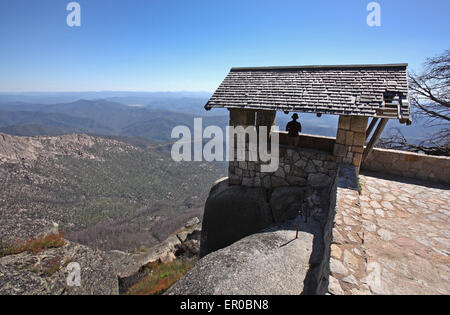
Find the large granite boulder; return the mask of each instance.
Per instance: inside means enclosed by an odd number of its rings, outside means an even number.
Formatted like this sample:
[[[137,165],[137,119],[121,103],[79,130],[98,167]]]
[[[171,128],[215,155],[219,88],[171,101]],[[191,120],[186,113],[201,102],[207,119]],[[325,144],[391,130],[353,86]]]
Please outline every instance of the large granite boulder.
[[[301,208],[305,203],[306,197],[308,192],[306,187],[280,187],[279,188],[275,188],[271,195],[270,200],[270,204],[275,222],[275,223],[280,224],[288,220],[291,220],[297,217]]]
[[[273,228],[244,238],[230,246],[214,252],[200,259],[194,267],[179,281],[165,293],[171,295],[279,295],[308,293],[311,283],[316,278],[315,269],[310,267],[319,265],[323,251],[322,238],[320,224],[313,219],[307,224],[300,225],[299,237],[295,239],[295,228],[297,224],[294,220],[282,227]]]
[[[212,186],[211,191],[205,206],[202,229],[200,256],[202,257],[214,251],[225,247],[241,239],[246,236],[256,233],[270,226],[273,222],[272,213],[268,202],[267,191],[263,188],[251,188],[240,186],[229,186],[226,178]]]

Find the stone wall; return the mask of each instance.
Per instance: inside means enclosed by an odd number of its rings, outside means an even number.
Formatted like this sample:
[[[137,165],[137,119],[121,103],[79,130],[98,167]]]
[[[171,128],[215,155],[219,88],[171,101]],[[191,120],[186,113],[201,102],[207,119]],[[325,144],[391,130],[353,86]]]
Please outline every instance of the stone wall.
[[[270,173],[260,172],[260,162],[229,162],[229,181],[230,185],[239,185],[245,187],[257,188],[261,187],[271,192],[279,188],[287,187],[302,188],[306,189],[304,200],[308,205],[311,215],[324,226],[329,205],[328,199],[330,187],[336,175],[338,165],[336,159],[333,155],[323,151],[280,145],[280,160],[279,167],[276,172]]]
[[[354,165],[346,164],[339,165],[339,172],[330,193],[330,206],[328,214],[328,219],[323,232],[324,236],[324,252],[318,275],[318,279],[317,294],[323,294],[327,293],[335,295],[342,295],[346,293],[356,294],[361,293],[366,293],[367,287],[365,284],[361,284],[358,279],[366,273],[365,254],[363,242],[363,228],[364,224],[361,214],[356,169]]]
[[[247,187],[263,187],[267,189],[272,189],[277,187],[292,186],[329,187],[336,174],[337,166],[336,158],[327,152],[303,148],[280,145],[279,151],[280,153],[280,161],[278,170],[273,173],[264,173],[260,171],[260,162],[243,161],[245,162],[230,161],[229,166],[229,173],[230,183],[236,185],[241,185]]]
[[[316,281],[317,285],[315,294],[322,295],[328,292],[329,280],[329,274],[330,272],[329,263],[331,252],[332,232],[334,227],[336,211],[337,188],[338,182],[338,173],[336,175],[331,186],[329,197],[329,208],[327,217],[327,221],[323,229],[323,242],[324,246],[322,260],[318,268],[317,277]]]
[[[339,158],[337,161],[354,165],[358,174],[361,163],[366,139],[366,130],[368,121],[368,117],[350,116],[339,116],[338,128],[335,147],[334,148],[334,155]]]
[[[445,157],[433,156],[402,151],[390,150],[375,148],[369,155],[362,166],[362,169],[411,178],[449,184],[450,182],[450,157]]]
[[[306,148],[323,151],[333,154],[334,147],[336,138],[334,137],[329,137],[307,134],[300,134],[297,140],[299,142],[294,145],[297,147],[302,148]],[[293,146],[292,142],[287,132],[282,131],[278,131],[279,139],[279,143],[283,145],[288,145]]]

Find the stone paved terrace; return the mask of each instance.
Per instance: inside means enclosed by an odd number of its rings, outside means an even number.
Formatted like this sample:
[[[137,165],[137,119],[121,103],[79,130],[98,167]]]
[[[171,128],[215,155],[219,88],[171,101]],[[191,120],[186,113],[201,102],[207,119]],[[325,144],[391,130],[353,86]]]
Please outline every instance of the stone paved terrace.
[[[365,173],[359,176],[362,192],[360,196],[354,191],[346,189],[340,192],[337,203],[340,209],[336,214],[330,265],[329,292],[333,294],[450,294],[450,187],[441,186],[421,181],[380,176],[372,173]]]

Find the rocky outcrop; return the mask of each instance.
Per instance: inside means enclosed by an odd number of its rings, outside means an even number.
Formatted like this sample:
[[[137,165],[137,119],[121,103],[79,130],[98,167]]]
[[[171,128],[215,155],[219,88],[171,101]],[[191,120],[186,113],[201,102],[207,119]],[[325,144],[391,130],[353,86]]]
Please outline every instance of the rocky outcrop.
[[[297,239],[295,238],[297,222],[291,221],[280,227],[274,228],[246,237],[227,247],[212,253],[199,260],[193,269],[187,273],[185,277],[171,287],[166,293],[170,295],[275,295],[310,293],[311,287],[311,279],[317,278],[314,274],[315,266],[320,263],[322,252],[322,238],[320,224],[314,220],[310,220],[308,224],[300,224],[301,230]]]
[[[2,245],[6,244],[11,245],[28,241],[28,240],[47,236],[47,235],[59,233],[59,225],[55,222],[44,219],[33,219],[21,216],[21,210],[17,213],[10,213],[1,217],[0,222],[0,239],[3,244]]]
[[[201,223],[198,218],[193,218],[187,222],[185,226],[162,243],[139,254],[133,254],[115,250],[107,252],[92,249],[86,246],[64,240],[64,245],[58,248],[45,249],[36,254],[26,251],[18,254],[8,255],[0,258],[0,294],[35,295],[57,295],[86,294],[105,295],[118,294],[136,282],[141,279],[141,270],[147,265],[153,262],[167,262],[182,257],[190,258],[199,256]],[[80,265],[81,286],[70,286],[67,281],[70,271],[67,267],[72,263],[76,263]],[[49,233],[41,235],[53,234],[52,229]]]
[[[115,273],[119,280],[119,290],[121,294],[126,292],[135,284],[148,275],[146,267],[153,263],[165,263],[180,259],[198,259],[200,251],[200,243],[201,221],[196,217],[187,222],[184,227],[163,242],[138,254],[129,253],[116,250],[107,252],[108,259],[112,262]]]
[[[54,207],[59,202],[69,204],[74,202],[74,195],[61,197],[61,192],[68,193],[73,182],[69,184],[66,180],[69,176],[64,172],[68,166],[58,162],[57,157],[68,157],[77,160],[102,161],[101,152],[122,152],[129,149],[140,150],[122,142],[98,137],[94,137],[83,134],[75,134],[53,137],[19,137],[0,133],[0,182],[3,186],[0,195],[0,208],[3,212],[0,218],[0,240],[9,244],[24,241],[50,233],[58,231],[58,225],[55,221],[62,225],[65,231],[73,224],[73,219],[62,218],[69,215],[65,207]],[[104,150],[91,150],[95,146],[102,146]],[[63,221],[70,221],[65,226]]]
[[[110,146],[110,150],[122,151],[129,148],[137,149],[130,145],[126,145],[119,141],[96,137],[89,136],[85,134],[75,134],[53,137],[18,137],[0,133],[0,163],[20,163],[30,165],[39,159],[43,159],[53,157],[57,155],[65,155],[77,158],[95,160],[101,160],[101,158],[93,154],[87,149],[99,144]]]
[[[202,229],[201,246],[200,254],[202,257],[213,251],[223,248],[246,236],[256,233],[273,224],[273,218],[267,196],[267,191],[263,188],[251,188],[239,186],[228,186],[228,180],[224,179],[214,185],[205,206]]]
[[[136,254],[115,250],[109,251],[108,256],[113,263],[115,272],[119,278],[126,278],[137,274],[142,267],[152,262],[158,261],[162,261],[164,262],[174,260],[175,256],[176,246],[181,244],[180,240],[175,236],[171,236],[163,242],[141,253]]]
[[[113,266],[103,252],[91,249],[88,247],[66,241],[65,246],[45,250],[36,254],[29,252],[24,252],[14,255],[10,255],[0,258],[0,295],[79,295],[89,294],[102,295],[118,294],[119,290],[117,277],[113,270]],[[75,270],[66,268],[72,263],[77,263],[80,267],[80,286],[73,286],[73,282],[67,281],[67,279],[76,280],[75,278],[70,278],[69,274]]]
[[[197,234],[198,239],[201,229],[201,224],[197,217],[195,221],[190,220],[185,227],[181,229],[176,233],[172,235],[163,242],[153,247],[148,249],[144,252],[136,254],[114,250],[107,253],[114,266],[114,270],[119,278],[127,278],[138,274],[141,268],[153,262],[165,262],[172,261],[176,259],[177,254],[195,255],[198,254],[199,248],[199,240],[194,237]]]

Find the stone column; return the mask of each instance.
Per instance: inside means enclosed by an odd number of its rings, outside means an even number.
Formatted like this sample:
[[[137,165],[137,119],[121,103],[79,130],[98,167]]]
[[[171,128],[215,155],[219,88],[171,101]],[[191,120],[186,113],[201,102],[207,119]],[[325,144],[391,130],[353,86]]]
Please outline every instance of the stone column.
[[[229,125],[234,127],[241,126],[245,129],[246,127],[255,125],[255,110],[241,109],[229,109],[230,115],[230,121]],[[241,185],[244,176],[248,171],[248,162],[239,162],[236,160],[237,154],[236,142],[234,142],[234,161],[229,161],[229,185]],[[248,144],[246,139],[245,153],[248,157]],[[230,138],[230,143],[232,140]]]
[[[365,144],[367,123],[368,123],[368,117],[352,116],[347,116],[343,115],[339,117],[338,129],[334,151],[334,155],[337,156],[340,162],[352,164],[354,165],[358,174],[361,164]]]
[[[257,111],[256,120],[256,125],[257,127],[261,126],[265,126],[269,129],[267,130],[270,131],[271,127],[275,125],[276,115],[276,111],[263,110],[259,110]]]
[[[244,126],[244,127],[248,126],[255,125],[255,110],[241,109],[229,109],[230,115],[230,126]]]

